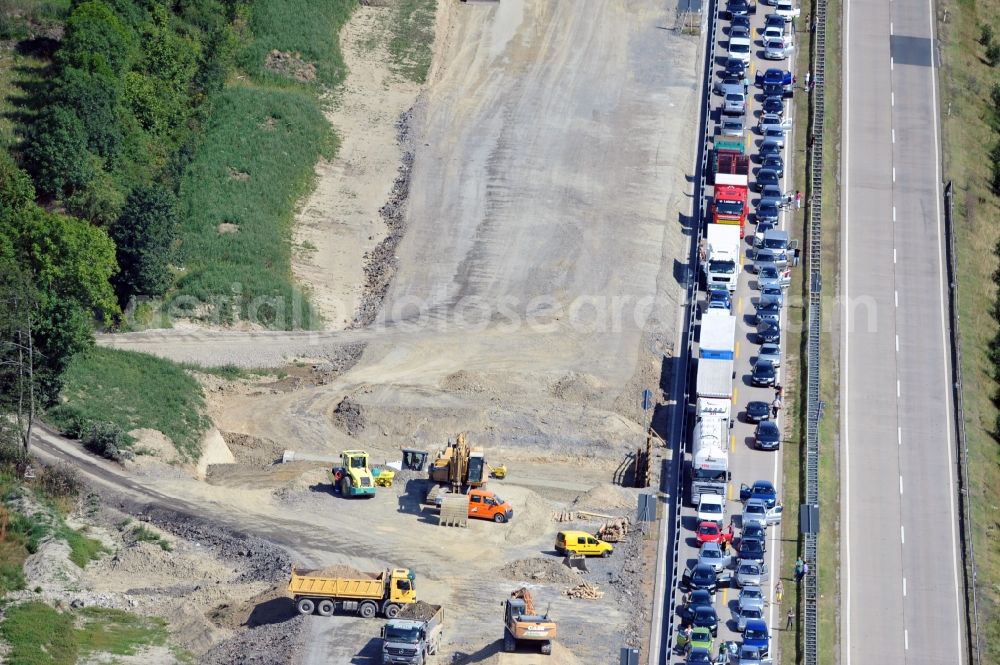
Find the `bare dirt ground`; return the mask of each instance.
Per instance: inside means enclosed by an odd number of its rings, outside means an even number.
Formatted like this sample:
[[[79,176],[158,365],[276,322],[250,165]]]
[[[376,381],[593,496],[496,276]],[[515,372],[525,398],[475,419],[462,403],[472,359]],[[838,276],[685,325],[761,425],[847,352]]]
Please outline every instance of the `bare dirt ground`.
[[[365,281],[365,255],[377,246],[388,231],[378,212],[388,199],[402,155],[395,128],[397,121],[415,102],[419,89],[417,85],[390,72],[387,46],[393,10],[390,6],[371,6],[361,5],[341,31],[340,44],[349,73],[343,85],[329,95],[326,116],[340,139],[338,155],[333,162],[321,161],[316,168],[316,188],[302,206],[294,224],[293,274],[308,287],[312,301],[318,308],[328,329],[341,329],[350,325],[361,303]]]
[[[642,540],[622,544],[612,559],[594,562],[585,578],[606,593],[598,601],[569,598],[565,581],[510,578],[504,566],[525,559],[550,557],[556,532],[576,526],[593,531],[598,523],[557,522],[552,515],[572,508],[579,495],[610,483],[623,459],[644,437],[638,405],[642,388],[657,388],[663,354],[669,354],[680,293],[675,276],[685,261],[681,211],[696,115],[696,40],[674,33],[674,4],[649,1],[591,0],[582,12],[578,0],[505,0],[498,4],[440,2],[432,79],[414,109],[410,129],[415,147],[404,236],[395,256],[395,273],[377,322],[362,328],[318,333],[161,331],[100,338],[100,343],[204,364],[276,367],[297,358],[338,367],[319,381],[310,376],[206,384],[211,414],[237,463],[209,468],[203,483],[188,472],[153,463],[110,481],[116,470],[95,466],[94,476],[141,498],[191,507],[279,544],[309,566],[343,563],[368,571],[391,565],[414,568],[421,599],[446,606],[446,621],[463,629],[445,631],[445,662],[534,663],[499,653],[501,598],[526,583],[560,623],[561,663],[613,663],[623,641],[637,643],[644,604],[638,591],[652,576],[639,565]],[[322,464],[269,465],[266,459],[282,449],[330,457],[347,448],[364,448],[378,462],[397,459],[400,445],[436,451],[461,431],[493,461],[509,465],[510,476],[490,485],[515,505],[512,524],[472,523],[468,529],[443,529],[419,504],[428,482],[411,475],[366,502],[333,497]],[[304,640],[296,662],[375,662],[379,623],[346,617],[303,619]],[[576,503],[609,515],[633,510],[635,494],[617,499],[605,489]],[[327,183],[336,197],[349,178],[346,169]],[[307,208],[330,218],[317,193]],[[362,282],[339,285],[357,297]],[[343,352],[346,344],[362,350],[360,357]]]

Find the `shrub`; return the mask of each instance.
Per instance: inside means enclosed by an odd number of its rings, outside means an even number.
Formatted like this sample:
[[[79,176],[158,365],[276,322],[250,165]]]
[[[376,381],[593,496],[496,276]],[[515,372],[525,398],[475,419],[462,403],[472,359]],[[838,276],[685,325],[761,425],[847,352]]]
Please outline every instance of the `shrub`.
[[[92,424],[82,438],[83,445],[92,452],[113,461],[121,461],[131,454],[125,449],[127,444],[123,430],[117,424],[106,422]]]
[[[986,50],[986,57],[987,61],[991,67],[996,67],[1000,62],[1000,44],[994,43],[988,46]]]
[[[982,24],[980,27],[980,32],[979,43],[984,46],[989,47],[993,42],[994,33],[991,25],[987,24]]]
[[[83,485],[76,470],[72,467],[64,464],[58,464],[49,466],[43,466],[38,478],[38,482],[43,492],[53,498],[72,497],[78,496]]]

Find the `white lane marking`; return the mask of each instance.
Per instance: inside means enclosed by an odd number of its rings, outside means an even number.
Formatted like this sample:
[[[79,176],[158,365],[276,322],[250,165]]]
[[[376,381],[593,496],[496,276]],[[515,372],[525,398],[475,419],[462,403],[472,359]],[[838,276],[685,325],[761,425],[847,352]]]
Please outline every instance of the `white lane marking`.
[[[899,481],[899,492],[901,496],[904,493],[903,486],[903,478],[900,474]]]
[[[891,55],[890,60],[890,70],[891,72],[894,68],[894,59]]]
[[[904,629],[904,649],[908,651],[908,630]]]
[[[891,92],[891,106],[894,106],[894,92]]]
[[[901,542],[901,543],[905,544],[905,535],[904,528],[901,524],[900,528]]]
[[[889,33],[891,35],[893,35],[893,24],[894,23],[890,22]]]
[[[897,263],[897,251],[894,247],[893,252],[893,260],[894,264]]]
[[[943,369],[945,385],[951,380],[948,368],[950,347],[946,330],[945,287],[943,260],[943,225],[941,211],[941,179],[938,130],[939,106],[935,66],[929,68],[932,92],[933,143],[934,147],[936,217],[938,224],[938,265],[940,297],[940,318],[941,324]],[[961,652],[962,642],[961,638],[962,616],[961,587],[959,580],[957,527],[955,501],[955,480],[950,470],[955,468],[951,427],[946,427],[946,447],[948,452],[949,506],[951,518],[951,532],[954,594],[955,628],[949,631],[956,643],[950,652],[957,654]],[[935,29],[936,13],[933,0],[928,0],[928,19],[929,31],[932,41],[936,35]],[[942,422],[950,421],[952,412],[951,397],[946,390],[945,395],[945,418]]]
[[[896,335],[895,336],[895,347],[897,354],[899,351],[899,338],[898,334]]]
[[[896,141],[895,136],[895,130],[893,129],[891,131],[892,141],[893,145]]]
[[[895,222],[896,222],[897,217],[896,214],[896,207],[894,206],[892,206],[892,221]]]
[[[898,307],[898,291],[894,291],[894,302],[896,307]]]
[[[900,395],[901,391],[901,385],[899,380],[897,380],[897,384],[896,389],[897,399]]]
[[[896,171],[895,167],[892,167],[892,181],[895,182],[896,180]]]
[[[902,446],[902,434],[901,427],[897,427],[897,438],[898,446]]]
[[[907,594],[906,583],[906,579],[904,576],[902,579],[902,588],[904,598]]]

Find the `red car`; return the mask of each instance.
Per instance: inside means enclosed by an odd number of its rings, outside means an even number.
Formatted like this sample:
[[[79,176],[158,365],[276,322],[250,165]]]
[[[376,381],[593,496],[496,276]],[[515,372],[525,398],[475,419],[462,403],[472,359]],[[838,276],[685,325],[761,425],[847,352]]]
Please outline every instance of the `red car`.
[[[699,546],[703,543],[708,542],[720,543],[724,542],[731,543],[734,536],[732,525],[726,530],[722,530],[717,523],[709,521],[704,521],[699,524],[696,536]]]

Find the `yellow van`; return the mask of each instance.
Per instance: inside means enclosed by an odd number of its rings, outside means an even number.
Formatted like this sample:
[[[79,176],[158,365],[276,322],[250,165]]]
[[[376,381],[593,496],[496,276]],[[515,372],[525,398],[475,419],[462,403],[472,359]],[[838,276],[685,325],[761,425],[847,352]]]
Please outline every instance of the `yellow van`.
[[[584,531],[560,531],[557,535],[555,549],[562,554],[567,554],[608,557],[612,554],[614,549],[612,544],[601,540]]]

